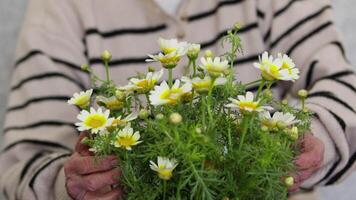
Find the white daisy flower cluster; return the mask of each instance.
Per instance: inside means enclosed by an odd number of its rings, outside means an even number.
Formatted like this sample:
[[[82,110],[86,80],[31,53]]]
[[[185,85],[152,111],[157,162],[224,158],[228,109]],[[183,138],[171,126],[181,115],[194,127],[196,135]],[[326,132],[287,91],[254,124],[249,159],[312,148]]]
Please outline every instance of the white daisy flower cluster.
[[[245,96],[239,94],[237,99],[230,98],[228,99],[232,102],[228,104],[225,107],[236,108],[241,111],[252,112],[256,111],[257,112],[262,112],[266,110],[272,110],[273,108],[269,106],[265,106],[261,105],[260,100],[255,100],[254,98],[254,94],[251,92],[247,92]]]
[[[204,56],[199,59],[199,54],[202,47],[198,44],[181,42],[176,39],[168,39],[158,38],[158,44],[161,51],[156,55],[150,55],[146,62],[160,62],[163,69],[156,71],[151,67],[146,74],[140,74],[129,79],[126,85],[117,87],[109,76],[109,62],[113,56],[107,51],[103,53],[102,59],[105,63],[107,79],[103,79],[95,75],[92,76],[95,81],[102,82],[101,87],[95,84],[96,88],[74,94],[72,98],[68,100],[68,104],[75,105],[82,109],[77,116],[78,121],[76,124],[78,131],[87,131],[90,135],[90,150],[98,155],[114,153],[122,159],[134,160],[129,166],[133,166],[137,163],[145,161],[145,168],[137,170],[132,168],[134,172],[141,172],[147,170],[157,178],[161,179],[164,184],[173,178],[173,171],[181,170],[176,173],[178,177],[185,172],[179,168],[195,169],[197,174],[211,167],[219,173],[219,166],[213,163],[213,154],[211,158],[200,152],[214,145],[222,144],[223,154],[222,156],[229,154],[233,148],[238,147],[240,153],[243,149],[245,135],[255,130],[251,122],[258,123],[262,133],[287,133],[296,140],[299,135],[299,123],[302,118],[299,114],[295,116],[293,111],[286,109],[290,112],[276,112],[271,116],[275,106],[270,88],[273,83],[279,80],[288,81],[296,81],[299,77],[299,71],[292,59],[286,55],[280,54],[275,59],[265,51],[261,56],[259,62],[253,65],[261,71],[261,79],[250,83],[260,83],[257,93],[245,90],[250,85],[238,82],[235,78],[233,67],[233,50],[221,56],[215,56],[213,52],[207,50]],[[186,71],[193,71],[173,80],[173,70],[185,54],[189,61]],[[183,159],[190,157],[176,152],[187,149],[197,146],[196,153],[189,162]],[[221,137],[210,138],[218,131],[218,127],[227,133]],[[164,80],[164,70],[168,70],[168,80]],[[193,168],[196,163],[204,163],[198,168]],[[206,144],[217,138],[222,141],[214,141],[214,144]],[[301,94],[304,98],[308,94]],[[87,71],[93,74],[92,69]],[[201,139],[200,143],[194,141]],[[199,148],[204,143],[205,147]],[[232,124],[238,127],[232,128]]]
[[[156,61],[161,63],[164,68],[171,69],[176,67],[182,56],[186,54],[189,46],[187,42],[180,42],[176,39],[172,39],[166,40],[168,39],[159,38],[158,41],[159,46],[162,52],[158,53],[157,55],[153,55],[149,54],[150,59],[146,59],[147,62],[154,62]]]
[[[298,79],[299,79],[299,70],[296,66],[292,59],[287,56],[289,55],[283,55],[279,53],[278,58],[274,59],[273,56],[268,54],[268,52],[264,52],[260,58],[260,62],[258,63],[254,63],[254,66],[259,69],[260,69],[262,73],[262,77],[266,80],[272,81],[275,80],[294,81]]]

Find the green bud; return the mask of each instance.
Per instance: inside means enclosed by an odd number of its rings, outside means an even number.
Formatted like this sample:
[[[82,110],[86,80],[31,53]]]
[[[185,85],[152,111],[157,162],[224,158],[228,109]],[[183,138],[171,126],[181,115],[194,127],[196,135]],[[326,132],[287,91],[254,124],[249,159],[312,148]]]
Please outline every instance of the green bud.
[[[201,134],[202,133],[202,129],[198,127],[196,127],[195,131],[197,132],[195,133]]]
[[[298,96],[301,98],[306,98],[308,95],[308,91],[303,89],[302,89],[298,91]]]
[[[287,187],[290,187],[294,185],[294,178],[292,177],[289,177],[285,178],[284,182]]]
[[[270,98],[273,97],[273,94],[271,90],[265,90],[264,95],[265,93],[266,97]]]
[[[153,66],[149,66],[148,68],[148,72],[155,72],[156,71],[154,67]]]
[[[149,113],[147,109],[141,109],[139,113],[139,118],[144,119],[146,119],[148,117]]]
[[[206,58],[209,58],[210,56],[210,58],[214,57],[214,53],[210,50],[206,50],[204,54],[205,59]]]
[[[82,66],[81,64],[81,69],[84,71],[89,71],[89,65],[87,64],[83,64]]]
[[[268,131],[270,129],[266,126],[262,126],[261,129],[263,131]]]
[[[282,100],[281,104],[282,103],[284,105],[288,105],[288,101],[289,100],[286,99]]]
[[[201,48],[200,44],[190,44],[188,48],[188,50],[187,55],[189,59],[194,60],[197,58]]]
[[[124,100],[124,99],[126,95],[124,94],[126,93],[122,91],[117,89],[115,92],[115,97],[119,100]]]
[[[234,29],[240,30],[241,28],[241,27],[240,23],[235,23],[234,25]]]
[[[292,140],[298,140],[299,136],[299,132],[297,127],[293,126],[295,127],[293,127],[288,131]]]
[[[103,51],[101,55],[101,59],[105,62],[110,62],[112,58],[112,57],[111,53],[107,50]]]
[[[162,120],[164,117],[165,116],[161,113],[158,114],[154,117],[159,120]]]
[[[176,113],[172,113],[169,118],[171,123],[174,124],[178,124],[182,122],[182,116],[178,113],[174,112]]]

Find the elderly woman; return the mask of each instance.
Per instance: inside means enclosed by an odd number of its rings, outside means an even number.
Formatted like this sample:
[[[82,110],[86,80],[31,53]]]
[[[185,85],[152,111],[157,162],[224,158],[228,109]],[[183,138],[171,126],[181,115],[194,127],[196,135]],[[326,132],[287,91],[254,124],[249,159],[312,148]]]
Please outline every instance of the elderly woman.
[[[98,165],[94,165],[93,158],[86,147],[79,142],[81,138],[73,125],[77,110],[66,105],[71,94],[90,87],[88,73],[81,71],[80,64],[89,63],[98,74],[104,74],[104,68],[100,67],[100,53],[107,48],[113,53],[112,74],[118,84],[124,83],[126,78],[146,69],[145,65],[146,53],[154,53],[158,51],[154,41],[159,37],[181,39],[202,44],[202,49],[211,49],[218,54],[222,52],[219,41],[229,27],[238,22],[242,25],[240,35],[243,41],[245,54],[239,57],[236,66],[238,73],[237,77],[244,82],[256,79],[258,75],[257,70],[252,70],[251,65],[263,51],[269,51],[274,54],[281,52],[289,54],[301,70],[301,78],[292,85],[280,84],[272,89],[281,98],[293,99],[299,89],[306,88],[310,93],[307,103],[309,109],[316,113],[312,123],[311,134],[301,142],[303,152],[295,161],[299,171],[293,191],[299,188],[310,189],[319,185],[329,185],[338,182],[349,173],[354,165],[356,145],[356,88],[356,78],[350,65],[345,58],[344,50],[333,22],[332,9],[328,0],[297,1],[293,0],[120,0],[113,0],[31,0],[18,45],[4,132],[4,149],[0,156],[1,190],[8,199],[116,199],[123,195],[121,188],[113,189],[109,186],[119,183],[114,177],[120,174],[115,157],[103,157]],[[183,65],[176,70],[183,72]]]

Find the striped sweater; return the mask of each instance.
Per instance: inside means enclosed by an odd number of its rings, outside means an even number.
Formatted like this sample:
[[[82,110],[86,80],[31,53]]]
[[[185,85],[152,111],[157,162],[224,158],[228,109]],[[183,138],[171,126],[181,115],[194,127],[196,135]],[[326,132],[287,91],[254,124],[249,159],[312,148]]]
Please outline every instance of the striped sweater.
[[[301,70],[301,78],[293,84],[280,83],[274,87],[275,94],[282,98],[294,99],[299,89],[306,88],[311,92],[307,102],[308,108],[317,114],[312,123],[312,133],[323,141],[326,147],[323,164],[319,171],[302,185],[306,188],[311,188],[317,185],[328,185],[338,182],[350,172],[354,166],[356,155],[356,103],[356,77],[345,57],[344,50],[334,25],[330,0],[183,0],[176,16],[169,15],[152,0],[80,0],[31,0],[19,40],[13,74],[4,130],[4,147],[0,156],[0,188],[8,199],[69,199],[65,192],[64,181],[63,164],[72,152],[78,133],[73,125],[78,110],[67,105],[66,101],[73,93],[90,87],[88,74],[80,70],[80,64],[89,63],[98,74],[104,75],[105,71],[101,64],[100,53],[107,48],[114,55],[111,65],[112,74],[117,84],[125,84],[126,78],[146,69],[145,61],[147,53],[155,54],[159,50],[156,44],[157,37],[174,38],[202,44],[202,49],[210,49],[218,53],[223,53],[219,40],[236,21],[243,25],[240,34],[244,47],[244,54],[239,56],[236,62],[237,78],[243,82],[254,80],[259,77],[259,72],[252,67],[252,63],[258,59],[258,55],[267,50],[275,54],[280,52],[289,54]],[[174,73],[179,74],[184,71],[184,66],[178,66]]]

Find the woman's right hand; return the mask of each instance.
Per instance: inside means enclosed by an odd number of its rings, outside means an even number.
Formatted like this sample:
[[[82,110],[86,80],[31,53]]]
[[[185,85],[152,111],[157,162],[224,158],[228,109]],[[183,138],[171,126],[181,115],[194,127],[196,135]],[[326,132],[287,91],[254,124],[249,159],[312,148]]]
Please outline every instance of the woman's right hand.
[[[81,143],[81,140],[86,136],[86,132],[82,132],[79,138],[75,148],[75,153],[68,159],[64,165],[64,169],[66,178],[66,186],[67,192],[69,196],[76,200],[115,200],[121,198],[123,194],[123,190],[120,188],[111,189],[113,185],[119,184],[119,177],[121,174],[120,169],[116,167],[118,167],[118,162],[115,156],[110,156],[99,158],[95,158],[89,150],[87,146]]]

